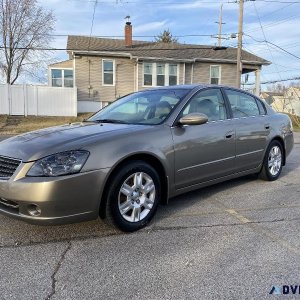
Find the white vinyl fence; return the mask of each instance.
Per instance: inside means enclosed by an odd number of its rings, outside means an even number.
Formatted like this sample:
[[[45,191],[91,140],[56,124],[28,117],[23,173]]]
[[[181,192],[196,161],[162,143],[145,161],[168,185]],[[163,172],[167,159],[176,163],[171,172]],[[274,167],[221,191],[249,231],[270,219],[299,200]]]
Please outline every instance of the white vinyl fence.
[[[21,115],[28,116],[26,115],[45,116],[77,116],[77,88],[67,88],[43,86],[31,85],[10,85],[6,84],[4,85],[0,85],[0,114],[15,115]]]

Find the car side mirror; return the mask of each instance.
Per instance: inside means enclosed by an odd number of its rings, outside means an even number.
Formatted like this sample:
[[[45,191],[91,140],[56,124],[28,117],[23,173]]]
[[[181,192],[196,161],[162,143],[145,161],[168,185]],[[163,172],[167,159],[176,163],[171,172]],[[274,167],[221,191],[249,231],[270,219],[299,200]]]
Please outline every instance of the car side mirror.
[[[208,116],[202,113],[191,113],[179,119],[179,124],[184,125],[199,125],[204,124],[208,122]]]

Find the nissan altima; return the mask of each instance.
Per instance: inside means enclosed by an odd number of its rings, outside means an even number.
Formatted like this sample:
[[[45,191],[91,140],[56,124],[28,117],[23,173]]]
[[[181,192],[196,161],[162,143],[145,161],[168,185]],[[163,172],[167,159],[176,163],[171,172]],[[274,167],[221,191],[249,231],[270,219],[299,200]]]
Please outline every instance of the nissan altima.
[[[0,143],[0,212],[6,215],[36,224],[60,224],[95,219],[101,217],[124,231],[134,231],[143,227],[152,219],[160,202],[167,202],[169,198],[182,193],[248,174],[257,174],[266,181],[272,181],[278,178],[294,143],[291,121],[287,115],[277,113],[265,103],[255,96],[242,90],[224,86],[202,85],[184,85],[179,86],[156,88],[132,93],[117,100],[101,110],[85,121],[31,132],[10,138]]]

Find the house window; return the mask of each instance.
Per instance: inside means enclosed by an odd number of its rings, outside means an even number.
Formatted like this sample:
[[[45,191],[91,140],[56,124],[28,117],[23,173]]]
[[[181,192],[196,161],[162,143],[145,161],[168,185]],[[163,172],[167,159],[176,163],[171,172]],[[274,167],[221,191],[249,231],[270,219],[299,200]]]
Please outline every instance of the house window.
[[[64,87],[73,87],[73,70],[64,70]]]
[[[221,76],[220,77],[221,70],[220,66],[214,65],[216,66],[210,66],[210,83],[213,84],[220,84],[220,80]]]
[[[63,70],[56,69],[52,69],[51,71],[52,81],[52,86],[58,87],[62,87],[62,72]]]
[[[169,64],[169,83],[170,87],[172,85],[176,85],[177,83],[177,64]]]
[[[158,63],[147,63],[146,61],[143,65],[143,76],[144,74],[143,82],[143,86],[162,86],[177,85],[178,83],[178,64]]]
[[[144,86],[152,86],[152,63],[144,63]]]
[[[52,86],[55,87],[73,87],[73,70],[67,69],[51,69],[51,74]]]
[[[164,86],[165,84],[165,64],[157,64],[157,81],[156,85],[159,86]]]
[[[114,85],[114,61],[112,60],[103,60],[103,84],[106,85]]]

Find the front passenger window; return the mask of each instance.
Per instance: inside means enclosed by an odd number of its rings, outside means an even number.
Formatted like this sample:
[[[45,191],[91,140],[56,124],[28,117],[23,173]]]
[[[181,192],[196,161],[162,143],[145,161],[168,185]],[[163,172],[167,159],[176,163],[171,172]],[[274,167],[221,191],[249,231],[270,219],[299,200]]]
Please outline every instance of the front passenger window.
[[[197,112],[198,113],[202,113],[208,116],[208,121],[213,121],[222,120],[226,119],[225,103],[220,90],[215,88],[216,89],[209,89],[202,91],[198,92],[197,94],[193,96],[188,104],[182,112],[182,117],[188,114]]]
[[[255,100],[255,98],[245,93],[233,90],[225,90],[225,92],[229,100],[233,114],[234,119],[235,118],[239,118],[243,117],[256,116],[260,115],[259,109]]]

